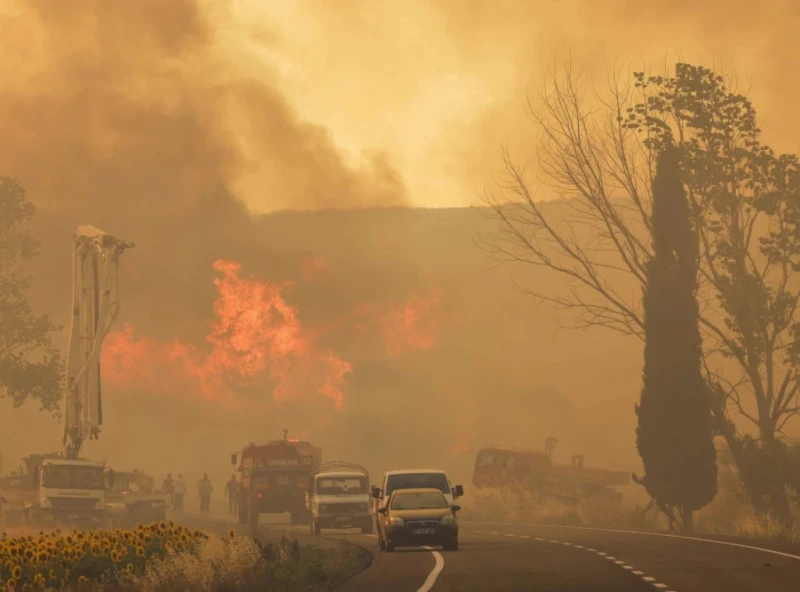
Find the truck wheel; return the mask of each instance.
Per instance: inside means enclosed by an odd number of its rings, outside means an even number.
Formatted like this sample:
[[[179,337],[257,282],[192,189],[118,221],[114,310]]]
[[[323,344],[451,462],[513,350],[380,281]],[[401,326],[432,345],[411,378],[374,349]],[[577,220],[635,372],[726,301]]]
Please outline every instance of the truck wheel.
[[[166,521],[166,505],[156,505],[155,502],[151,502],[153,510],[153,514],[156,522],[157,521],[163,522]]]
[[[303,511],[290,512],[290,524],[295,525],[309,524],[311,520],[311,514],[307,511],[303,510]]]
[[[146,518],[150,523],[153,523],[159,521],[159,517],[156,511],[155,506],[151,503],[146,504],[142,511],[142,516]]]
[[[259,513],[251,509],[249,513],[249,528],[251,536],[254,540],[257,536],[259,531]]]

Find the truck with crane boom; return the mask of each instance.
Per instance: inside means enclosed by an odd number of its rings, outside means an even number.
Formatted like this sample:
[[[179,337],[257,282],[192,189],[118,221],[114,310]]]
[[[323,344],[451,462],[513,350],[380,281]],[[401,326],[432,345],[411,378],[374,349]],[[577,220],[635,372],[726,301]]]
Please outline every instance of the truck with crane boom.
[[[100,364],[102,345],[120,311],[119,294],[119,260],[122,253],[134,245],[91,226],[81,225],[74,236],[72,279],[72,311],[67,358],[63,405],[64,421],[63,452],[26,456],[26,475],[15,481],[20,487],[16,492],[17,502],[21,501],[27,521],[42,524],[58,522],[91,526],[125,524],[132,516],[141,515],[162,520],[165,516],[165,501],[157,496],[137,495],[128,498],[116,488],[116,499],[107,499],[107,492],[114,489],[114,474],[104,463],[79,458],[84,441],[98,439],[103,420]]]

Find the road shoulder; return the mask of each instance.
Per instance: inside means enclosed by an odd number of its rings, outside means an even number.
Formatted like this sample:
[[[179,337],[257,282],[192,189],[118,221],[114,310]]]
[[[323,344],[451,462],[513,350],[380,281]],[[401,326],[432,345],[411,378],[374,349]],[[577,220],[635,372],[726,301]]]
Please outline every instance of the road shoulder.
[[[369,568],[374,560],[374,555],[368,547],[370,539],[366,537],[314,536],[308,530],[285,524],[268,523],[261,525],[258,542],[264,545],[272,545],[278,548],[286,541],[296,541],[306,560],[318,566],[324,566],[325,576],[324,587],[313,589],[336,590]],[[187,512],[182,514],[169,517],[174,522],[222,536],[226,535],[232,530],[238,534],[247,535],[248,529],[239,525],[236,521],[228,517]]]

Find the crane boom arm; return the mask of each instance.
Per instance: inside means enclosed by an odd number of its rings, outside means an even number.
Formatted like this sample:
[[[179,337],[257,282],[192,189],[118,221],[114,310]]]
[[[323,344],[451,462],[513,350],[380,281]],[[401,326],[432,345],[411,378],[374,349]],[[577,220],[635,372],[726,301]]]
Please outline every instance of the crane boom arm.
[[[65,457],[77,458],[83,443],[86,439],[97,439],[102,421],[102,403],[100,377],[100,357],[103,341],[110,330],[119,313],[119,257],[125,250],[135,246],[91,226],[79,226],[74,239],[72,274],[73,278],[72,311],[64,393],[64,416],[65,424],[64,439]]]

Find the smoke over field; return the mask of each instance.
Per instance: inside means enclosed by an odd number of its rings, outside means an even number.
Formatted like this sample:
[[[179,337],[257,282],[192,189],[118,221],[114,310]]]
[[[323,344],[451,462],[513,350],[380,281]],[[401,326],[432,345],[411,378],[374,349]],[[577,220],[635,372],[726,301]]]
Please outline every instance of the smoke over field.
[[[689,53],[698,48],[691,36],[713,39],[727,63],[759,76],[754,100],[764,107],[764,128],[785,145],[798,125],[782,98],[795,90],[794,12],[777,2],[758,5],[759,16],[710,4],[662,2],[631,12],[629,2],[396,3],[379,14],[366,2],[298,2],[294,12],[271,3],[176,0],[107,1],[1,0],[0,7],[2,73],[0,174],[18,178],[39,210],[32,226],[43,250],[30,270],[35,280],[30,303],[65,324],[68,320],[71,234],[77,224],[88,222],[138,245],[123,256],[123,312],[104,349],[105,423],[100,441],[87,443],[86,455],[156,472],[212,472],[218,480],[226,475],[228,454],[249,441],[276,437],[284,427],[323,446],[326,458],[345,457],[379,470],[387,463],[453,465],[465,474],[477,448],[489,443],[540,448],[548,435],[558,436],[564,455],[586,451],[588,464],[635,469],[633,404],[640,388],[640,345],[608,333],[558,331],[568,315],[539,306],[513,285],[561,287],[560,280],[543,272],[496,269],[474,239],[493,230],[480,211],[426,207],[467,206],[497,169],[497,147],[506,138],[524,159],[536,141],[523,119],[524,92],[558,51],[568,48],[595,75],[622,55],[649,62],[686,40]],[[28,407],[12,412],[4,400],[0,420],[0,445],[8,466],[25,453],[59,448],[60,425]],[[752,32],[775,14],[784,14],[775,30]],[[637,287],[619,287],[636,298]]]

